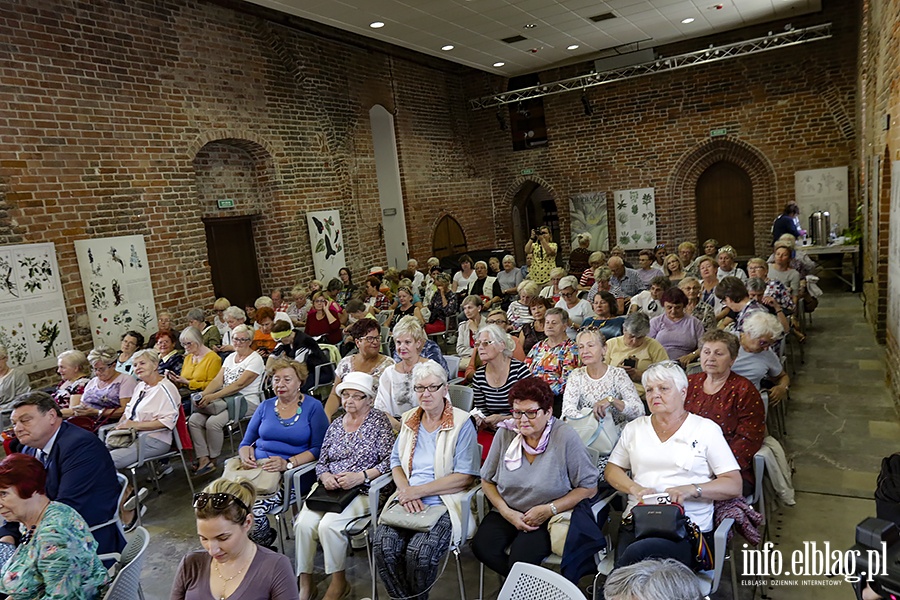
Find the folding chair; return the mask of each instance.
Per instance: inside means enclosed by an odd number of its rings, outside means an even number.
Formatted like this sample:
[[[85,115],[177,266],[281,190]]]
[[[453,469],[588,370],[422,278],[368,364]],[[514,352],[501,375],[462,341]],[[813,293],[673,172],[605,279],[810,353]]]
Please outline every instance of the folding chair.
[[[283,497],[282,504],[267,514],[274,517],[276,522],[277,539],[279,544],[279,550],[283,555],[285,552],[285,540],[290,538],[290,526],[287,519],[285,519],[285,514],[292,510],[291,501],[291,493],[295,488],[297,491],[297,506],[300,507],[300,484],[302,475],[315,470],[317,461],[302,464],[294,468],[283,473],[282,484],[282,491]]]
[[[458,376],[459,367],[461,360],[460,356],[446,354],[444,357],[447,363],[448,371],[448,382],[452,385],[465,380]]]
[[[125,499],[125,495],[129,481],[125,475],[117,472],[116,475],[121,487],[121,489],[113,516],[108,520],[102,523],[97,524],[89,528],[92,533],[105,528],[114,524],[116,525],[119,531],[124,537],[125,533],[119,509],[122,505]]]
[[[111,583],[103,596],[103,600],[133,600],[137,598],[143,600],[144,596],[140,584],[141,571],[146,557],[146,550],[149,544],[149,533],[144,527],[140,526],[135,529],[121,555],[115,554],[108,554],[100,555],[99,559],[117,559],[116,563],[110,570]]]
[[[243,438],[243,431],[241,423],[246,417],[248,410],[248,404],[246,398],[240,393],[224,398],[227,408],[229,420],[225,425],[224,430],[227,434],[231,443],[232,453],[236,453],[234,438],[235,429],[241,438]]]
[[[468,413],[473,409],[474,403],[474,390],[470,387],[459,385],[454,385],[452,384],[448,386],[450,398],[452,405]]]

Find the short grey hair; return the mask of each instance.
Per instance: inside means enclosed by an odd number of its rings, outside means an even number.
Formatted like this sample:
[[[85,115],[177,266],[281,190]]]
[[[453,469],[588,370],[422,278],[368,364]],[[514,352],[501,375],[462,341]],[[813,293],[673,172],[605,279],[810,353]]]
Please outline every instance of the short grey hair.
[[[649,383],[657,383],[670,382],[674,384],[679,391],[686,391],[688,387],[688,380],[685,372],[678,362],[670,360],[666,360],[652,365],[645,370],[640,381],[646,389]]]
[[[517,292],[520,294],[526,294],[531,297],[538,296],[540,292],[540,288],[533,280],[527,279],[521,282],[517,287]]]
[[[514,266],[515,264],[515,257],[512,255],[508,255],[503,256],[501,263],[511,262]]]
[[[767,288],[767,283],[764,279],[757,277],[753,277],[746,280],[745,286],[748,292],[765,292]]]
[[[268,296],[261,296],[254,301],[254,307],[258,309],[266,306],[270,308],[274,308],[274,303],[272,299]]]
[[[100,361],[108,365],[114,364],[117,360],[117,354],[115,350],[106,346],[100,346],[91,350],[87,356],[87,359],[90,365]]]
[[[500,346],[502,354],[507,358],[511,357],[515,346],[511,336],[498,325],[494,324],[490,324],[481,328],[476,335],[476,339],[486,336],[487,340]]]
[[[230,318],[235,320],[242,321],[246,320],[247,316],[244,310],[237,306],[230,306],[223,311],[223,318]]]
[[[600,329],[596,327],[589,327],[587,328],[580,329],[576,335],[576,342],[584,336],[591,336],[599,343],[604,347],[606,343],[606,338]],[[599,295],[596,297],[600,297]]]
[[[567,288],[571,288],[577,291],[578,287],[578,280],[575,276],[568,275],[562,278],[561,278],[558,284],[558,288],[561,290]]]
[[[202,335],[198,329],[192,326],[184,328],[179,337],[179,341],[183,345],[188,342],[197,344],[202,346],[203,342]]]
[[[412,371],[412,382],[414,386],[430,376],[438,379],[444,386],[448,381],[448,375],[446,370],[439,364],[432,360],[428,360],[416,364]]]
[[[649,333],[650,327],[649,317],[641,311],[637,311],[628,315],[623,323],[623,330],[635,337],[641,337],[645,336]]]
[[[90,372],[90,364],[82,351],[78,350],[66,350],[58,355],[57,360],[75,369],[80,373],[85,375]]]
[[[780,339],[784,333],[783,327],[776,317],[770,314],[766,311],[753,311],[744,318],[742,325],[743,332],[747,334],[752,338],[757,339],[767,335],[771,336],[775,340]]]
[[[482,297],[478,295],[472,294],[465,297],[465,298],[459,306],[463,307],[469,304],[482,308],[484,303]]]
[[[687,566],[673,559],[650,559],[615,569],[607,578],[604,585],[604,600],[695,600],[703,596],[697,577]]]
[[[191,321],[205,322],[205,313],[203,309],[199,308],[194,308],[189,310],[185,318],[190,322]]]
[[[254,336],[254,330],[245,324],[239,324],[231,331],[232,337],[241,333],[247,333],[252,339]]]
[[[693,276],[686,276],[680,280],[678,284],[678,288],[682,289],[687,285],[693,283],[700,283],[699,279]]]
[[[478,260],[480,261],[476,261],[474,265],[473,264],[473,268],[477,268],[480,264],[481,265],[485,268],[489,267],[485,261]]]
[[[562,308],[556,307],[555,306],[546,310],[545,317],[545,321],[548,316],[555,315],[559,316],[563,324],[568,325],[570,319],[568,311]]]
[[[158,365],[160,363],[161,359],[160,355],[158,351],[152,348],[148,348],[135,352],[132,358],[132,362],[135,362],[139,359],[143,358],[153,363]]]
[[[408,315],[401,318],[393,328],[392,333],[394,340],[401,335],[409,335],[417,342],[424,342],[428,339],[423,328],[417,318],[411,315]]]

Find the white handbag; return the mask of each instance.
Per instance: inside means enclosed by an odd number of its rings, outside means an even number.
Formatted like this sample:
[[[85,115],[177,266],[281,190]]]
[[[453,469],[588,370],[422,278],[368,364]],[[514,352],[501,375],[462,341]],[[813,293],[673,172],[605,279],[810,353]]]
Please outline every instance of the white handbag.
[[[601,457],[610,455],[618,440],[622,430],[615,422],[612,416],[608,411],[605,417],[598,422],[594,417],[593,408],[589,407],[582,410],[579,417],[567,417],[565,420],[578,434],[587,447],[592,448],[598,452]]]

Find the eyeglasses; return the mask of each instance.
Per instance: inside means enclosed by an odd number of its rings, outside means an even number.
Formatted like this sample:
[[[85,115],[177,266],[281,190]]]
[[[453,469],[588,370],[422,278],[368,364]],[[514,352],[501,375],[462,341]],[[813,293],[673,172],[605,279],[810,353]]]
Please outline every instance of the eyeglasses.
[[[198,509],[203,509],[209,502],[214,510],[222,510],[234,504],[236,504],[246,512],[249,513],[250,511],[246,504],[237,497],[231,494],[225,493],[214,493],[200,492],[193,495],[193,508]]]
[[[422,385],[417,385],[413,386],[413,390],[417,393],[422,393],[426,391],[426,390],[431,393],[434,393],[440,390],[446,384],[437,384],[433,385],[426,386]]]
[[[510,413],[515,420],[519,420],[524,415],[528,420],[532,420],[536,418],[544,411],[541,409],[536,409],[534,410],[521,411],[519,410],[511,410]]]
[[[357,341],[363,341],[367,342],[371,344],[377,344],[381,342],[380,337],[376,336],[365,336],[357,338]]]
[[[576,292],[572,291],[570,292],[561,292],[561,296],[565,298],[571,298],[575,296],[576,294]]]
[[[232,340],[233,342],[242,343],[248,343],[252,341],[251,338],[245,338],[233,337]]]
[[[482,347],[488,347],[496,343],[492,340],[484,340],[482,341],[476,341],[472,344],[475,348]]]
[[[356,394],[345,392],[340,395],[343,400],[351,400],[359,402],[363,400],[367,397],[362,394]]]
[[[490,325],[506,325],[509,323],[504,319],[498,319],[492,320],[488,319],[486,322]]]

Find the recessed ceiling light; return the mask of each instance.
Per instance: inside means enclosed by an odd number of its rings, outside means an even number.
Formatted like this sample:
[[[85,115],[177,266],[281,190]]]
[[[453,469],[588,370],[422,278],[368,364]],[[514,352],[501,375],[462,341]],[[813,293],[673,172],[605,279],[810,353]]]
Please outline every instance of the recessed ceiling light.
[[[383,22],[377,21],[375,22],[370,23],[369,27],[375,29],[381,28],[385,25]]]
[[[454,46],[449,44],[448,45],[444,45],[441,49],[444,51],[449,51],[454,49]]]
[[[689,24],[695,21],[695,19],[690,17],[689,17],[682,20],[681,23],[685,24]]]
[[[579,48],[579,45],[577,44],[572,44],[567,47],[567,50],[575,50]]]
[[[497,68],[505,66],[505,62],[495,62],[494,64],[493,62],[493,67],[495,67]]]
[[[523,26],[526,29],[532,29],[536,27],[537,25],[534,23],[529,23]]]

